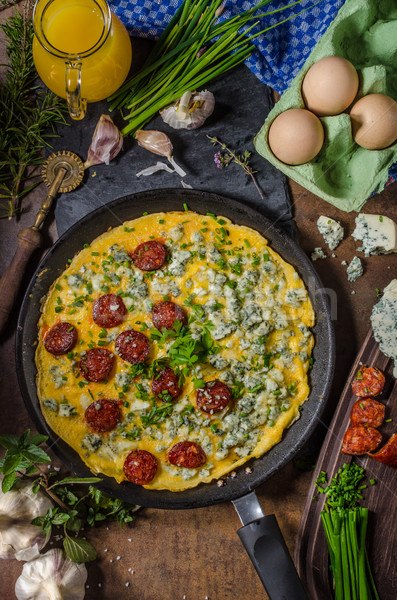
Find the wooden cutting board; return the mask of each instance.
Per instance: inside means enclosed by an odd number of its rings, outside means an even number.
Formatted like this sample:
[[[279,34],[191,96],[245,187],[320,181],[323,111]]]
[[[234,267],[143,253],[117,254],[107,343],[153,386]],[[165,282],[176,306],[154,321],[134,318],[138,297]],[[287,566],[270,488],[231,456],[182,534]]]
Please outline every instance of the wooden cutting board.
[[[368,488],[363,491],[364,500],[360,503],[370,509],[369,525],[367,537],[367,548],[373,573],[381,600],[396,600],[397,596],[397,469],[381,464],[367,456],[351,457],[340,452],[343,435],[349,425],[350,408],[358,398],[352,394],[351,383],[361,365],[376,366],[386,375],[386,381],[384,390],[378,399],[386,404],[386,419],[393,419],[388,423],[384,423],[380,428],[384,444],[393,433],[397,433],[397,382],[393,375],[393,362],[380,352],[378,343],[373,339],[372,328],[368,333],[350,373],[320,453],[314,472],[313,478],[302,517],[298,534],[295,555],[295,562],[300,576],[308,592],[310,600],[332,600],[332,579],[329,574],[327,545],[320,515],[325,499],[322,494],[317,501],[312,499],[316,492],[314,482],[321,471],[326,471],[329,481],[343,464],[355,461],[366,469]],[[372,478],[376,480],[376,484],[371,486],[368,482]]]

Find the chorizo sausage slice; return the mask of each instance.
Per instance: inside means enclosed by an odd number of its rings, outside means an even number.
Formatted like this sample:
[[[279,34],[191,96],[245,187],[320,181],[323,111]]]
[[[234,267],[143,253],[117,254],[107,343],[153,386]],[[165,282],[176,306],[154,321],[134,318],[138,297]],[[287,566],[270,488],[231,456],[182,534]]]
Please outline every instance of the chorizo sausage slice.
[[[205,464],[207,458],[205,453],[201,446],[198,443],[189,441],[181,441],[172,447],[168,454],[169,461],[173,465],[185,468],[197,468]]]
[[[128,480],[137,485],[147,485],[154,477],[158,467],[158,462],[155,456],[146,450],[134,450],[128,454],[125,460],[123,468],[124,473]]]
[[[381,393],[383,389],[385,381],[385,377],[381,371],[375,367],[369,367],[363,366],[357,373],[356,377],[352,383],[352,390],[355,395],[361,397],[368,397],[375,396]]]
[[[93,431],[99,433],[112,431],[121,419],[121,412],[119,406],[119,401],[115,401],[103,398],[95,401],[88,406],[85,412],[85,419],[88,425]]]
[[[143,333],[131,329],[120,333],[116,339],[115,345],[116,351],[122,359],[132,364],[137,364],[143,362],[147,357],[149,353],[149,341]]]
[[[355,402],[351,410],[350,417],[351,425],[354,426],[362,424],[377,428],[382,424],[385,414],[385,405],[372,398],[362,398]]]
[[[45,349],[50,353],[56,355],[66,354],[68,352],[73,348],[77,340],[77,331],[74,326],[67,322],[59,322],[52,327],[47,333],[43,342]]]
[[[81,356],[79,367],[81,374],[87,381],[94,382],[98,382],[106,379],[112,370],[114,361],[114,357],[113,353],[106,349],[102,348],[93,348],[88,350],[85,355]]]
[[[231,391],[226,384],[218,380],[206,382],[204,388],[197,389],[197,407],[202,411],[211,414],[221,412],[227,405],[231,399]]]
[[[179,385],[179,379],[173,370],[169,366],[167,368],[159,372],[152,380],[151,387],[153,394],[162,400],[167,401],[176,399],[181,393],[181,389]]]
[[[146,271],[151,271],[160,269],[165,263],[167,255],[167,248],[162,242],[151,240],[146,242],[139,244],[134,251],[130,255],[135,266],[141,270]]]
[[[353,455],[361,455],[370,452],[378,447],[382,440],[382,436],[378,430],[372,427],[367,427],[363,425],[356,425],[348,428],[343,437],[342,450],[341,448],[342,453]]]
[[[94,303],[92,312],[93,320],[98,326],[105,328],[112,328],[120,325],[123,321],[127,312],[125,305],[121,297],[115,294],[106,294],[99,297]]]
[[[369,454],[370,457],[380,462],[388,465],[392,467],[397,468],[397,434],[393,434],[386,444],[375,454]]]
[[[164,328],[168,330],[173,328],[176,321],[180,321],[186,327],[187,320],[186,316],[182,308],[178,305],[170,301],[161,301],[154,306],[152,310],[152,321],[154,326],[160,331]]]

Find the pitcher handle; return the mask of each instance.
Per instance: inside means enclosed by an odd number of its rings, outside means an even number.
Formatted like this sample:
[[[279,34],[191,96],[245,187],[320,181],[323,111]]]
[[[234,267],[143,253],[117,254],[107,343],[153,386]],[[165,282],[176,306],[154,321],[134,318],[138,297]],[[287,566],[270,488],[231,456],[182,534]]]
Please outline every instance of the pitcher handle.
[[[66,68],[65,80],[66,90],[66,96],[69,112],[72,119],[77,120],[83,119],[86,113],[87,105],[87,101],[81,97],[81,72],[82,62],[76,62],[66,61]]]

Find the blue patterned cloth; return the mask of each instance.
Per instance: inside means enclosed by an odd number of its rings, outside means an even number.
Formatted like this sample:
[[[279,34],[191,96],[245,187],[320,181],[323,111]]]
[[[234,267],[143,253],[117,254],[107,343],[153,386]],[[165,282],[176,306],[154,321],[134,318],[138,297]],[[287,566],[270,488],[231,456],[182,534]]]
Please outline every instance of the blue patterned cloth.
[[[253,33],[276,24],[295,14],[294,18],[260,35],[253,42],[257,48],[245,63],[261,81],[281,93],[288,87],[303,65],[306,59],[335,17],[345,0],[323,0],[316,5],[317,0],[303,0],[294,6],[285,10],[263,18],[260,24],[253,29]],[[157,39],[161,34],[183,0],[113,0],[109,2],[113,12],[122,20],[132,36]],[[225,7],[221,20],[255,7],[259,0],[226,0]],[[264,7],[263,12],[270,12],[289,5],[293,0],[276,0]],[[388,184],[397,179],[397,163],[390,168]]]

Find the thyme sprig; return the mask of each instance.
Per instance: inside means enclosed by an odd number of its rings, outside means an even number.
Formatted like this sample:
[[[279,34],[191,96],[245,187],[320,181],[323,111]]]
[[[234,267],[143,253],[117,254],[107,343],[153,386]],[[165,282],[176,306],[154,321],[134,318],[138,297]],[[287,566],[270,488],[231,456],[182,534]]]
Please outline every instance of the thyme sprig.
[[[43,148],[50,145],[46,139],[55,136],[55,125],[65,123],[66,104],[49,90],[39,90],[37,83],[37,73],[34,65],[32,48],[33,36],[33,25],[30,13],[33,4],[32,0],[26,0],[20,13],[15,9],[15,15],[9,18],[0,27],[6,35],[8,66],[5,77],[5,84],[0,87],[0,129],[2,133],[0,137],[0,218],[11,218],[20,211],[22,199],[40,183],[37,167],[43,163]]]
[[[218,168],[223,168],[228,166],[232,162],[234,162],[244,169],[246,174],[250,176],[262,200],[264,200],[264,196],[258,184],[254,175],[257,172],[253,170],[248,161],[251,155],[251,154],[247,149],[242,155],[238,155],[235,151],[229,148],[215,136],[214,137],[207,135],[207,137],[213,145],[219,144],[224,153],[219,152],[214,155],[214,161]]]

